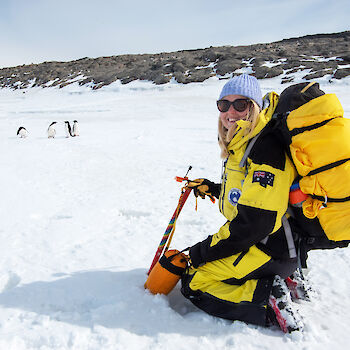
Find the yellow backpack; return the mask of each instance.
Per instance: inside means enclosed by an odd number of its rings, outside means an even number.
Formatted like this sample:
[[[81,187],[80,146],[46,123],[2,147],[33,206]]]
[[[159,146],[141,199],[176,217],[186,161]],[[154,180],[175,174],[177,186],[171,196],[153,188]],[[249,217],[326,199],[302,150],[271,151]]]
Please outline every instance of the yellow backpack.
[[[278,104],[275,110],[271,127],[287,147],[287,152],[291,158],[299,175],[298,181],[291,188],[291,197],[299,192],[307,195],[292,205],[301,207],[305,222],[318,221],[329,240],[337,242],[350,240],[350,119],[343,118],[344,110],[335,94],[325,94],[319,87],[319,83],[302,83],[290,86],[281,93]],[[342,246],[335,245],[329,247]]]

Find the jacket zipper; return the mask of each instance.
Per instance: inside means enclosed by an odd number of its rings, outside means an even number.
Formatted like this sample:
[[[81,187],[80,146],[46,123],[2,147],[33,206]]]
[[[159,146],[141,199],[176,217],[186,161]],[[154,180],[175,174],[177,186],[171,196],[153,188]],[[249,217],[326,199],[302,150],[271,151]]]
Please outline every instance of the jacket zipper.
[[[224,216],[224,200],[227,177],[226,168],[227,160],[229,159],[226,159],[223,163],[223,168],[222,178],[221,191],[222,192],[220,198],[220,202],[221,212]]]

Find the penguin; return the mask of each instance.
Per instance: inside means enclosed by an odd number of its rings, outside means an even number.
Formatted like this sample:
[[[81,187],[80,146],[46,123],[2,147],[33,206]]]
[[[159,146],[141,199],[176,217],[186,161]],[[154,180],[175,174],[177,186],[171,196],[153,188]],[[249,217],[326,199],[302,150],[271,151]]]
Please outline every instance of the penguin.
[[[49,126],[47,131],[48,135],[48,138],[55,138],[56,132],[55,127],[54,129],[54,125],[58,122],[52,122]]]
[[[79,128],[77,120],[74,120],[73,123],[73,136],[79,136]]]
[[[65,126],[66,136],[67,138],[71,136],[72,137],[75,135],[72,132],[72,131],[69,121],[65,121]]]
[[[25,128],[21,126],[21,128],[20,126],[17,132],[17,135],[21,138],[26,138],[28,136],[28,132]]]

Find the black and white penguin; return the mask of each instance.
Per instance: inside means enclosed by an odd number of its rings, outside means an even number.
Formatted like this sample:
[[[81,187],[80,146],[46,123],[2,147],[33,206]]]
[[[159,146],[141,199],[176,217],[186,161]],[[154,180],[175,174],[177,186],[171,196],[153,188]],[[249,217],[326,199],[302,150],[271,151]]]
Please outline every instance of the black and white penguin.
[[[77,120],[74,120],[73,123],[73,135],[75,136],[79,136],[79,128]]]
[[[47,131],[48,135],[48,138],[55,138],[56,132],[55,127],[54,129],[54,125],[58,122],[52,122],[49,126]]]
[[[71,136],[72,137],[75,135],[72,132],[72,131],[69,121],[65,121],[65,128],[66,136],[67,138]]]
[[[21,138],[26,138],[28,136],[28,132],[25,128],[21,126],[21,128],[20,126],[17,132],[17,135]]]

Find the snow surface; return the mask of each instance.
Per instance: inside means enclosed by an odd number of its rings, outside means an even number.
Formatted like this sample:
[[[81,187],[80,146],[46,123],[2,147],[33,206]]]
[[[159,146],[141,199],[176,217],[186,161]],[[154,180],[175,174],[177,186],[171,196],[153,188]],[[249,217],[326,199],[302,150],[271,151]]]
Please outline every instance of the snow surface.
[[[197,309],[181,296],[178,285],[168,297],[149,294],[143,287],[148,269],[160,240],[176,206],[181,186],[173,177],[184,175],[189,165],[193,167],[190,178],[205,177],[219,182],[221,170],[216,128],[218,115],[215,101],[225,80],[212,79],[200,84],[171,84],[156,86],[148,82],[136,82],[125,85],[117,83],[96,91],[75,84],[64,88],[34,88],[26,90],[0,90],[1,205],[0,218],[0,349],[245,349],[344,349],[350,342],[349,322],[350,306],[350,249],[310,252],[308,276],[316,292],[312,302],[300,302],[299,306],[306,323],[306,331],[285,335],[276,328],[269,329],[214,318]],[[194,211],[195,201],[191,195],[180,216],[172,244],[172,248],[183,249],[216,232],[225,220],[210,201],[198,200],[198,211]],[[325,77],[319,80],[325,92],[335,92],[343,104],[346,114],[350,116],[350,79],[345,79],[329,84]],[[65,138],[64,121],[78,119],[82,135],[75,138]],[[280,85],[280,77],[261,81],[264,93],[273,90],[280,93],[287,85]],[[56,139],[47,139],[46,129],[52,121],[57,121]],[[21,139],[15,136],[19,126],[26,126],[29,138]]]

